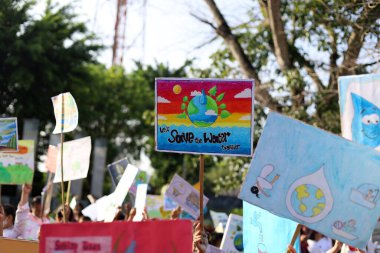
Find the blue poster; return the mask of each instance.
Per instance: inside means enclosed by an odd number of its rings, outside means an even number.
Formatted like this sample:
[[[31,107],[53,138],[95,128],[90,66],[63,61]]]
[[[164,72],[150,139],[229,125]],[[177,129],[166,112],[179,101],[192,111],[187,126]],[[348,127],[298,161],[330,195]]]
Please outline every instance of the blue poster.
[[[287,248],[291,241],[297,226],[297,223],[288,219],[282,218],[271,213],[263,209],[243,201],[243,236],[245,252],[257,252],[261,253],[278,252],[286,252]],[[300,253],[300,247],[299,236],[294,246],[297,252]]]
[[[250,203],[263,208],[277,215],[288,218],[322,233],[327,236],[359,248],[364,248],[377,222],[380,212],[380,208],[377,202],[379,197],[380,167],[380,153],[368,147],[357,144],[304,123],[275,113],[270,113],[245,180],[240,193],[240,198]]]
[[[253,80],[198,79],[184,79],[160,78],[156,80],[156,127],[155,134],[157,151],[186,153],[252,156],[253,148],[253,96],[254,88]]]
[[[339,78],[339,96],[340,102],[341,122],[342,136],[348,139],[380,150],[380,74],[369,74],[365,75],[345,76]]]

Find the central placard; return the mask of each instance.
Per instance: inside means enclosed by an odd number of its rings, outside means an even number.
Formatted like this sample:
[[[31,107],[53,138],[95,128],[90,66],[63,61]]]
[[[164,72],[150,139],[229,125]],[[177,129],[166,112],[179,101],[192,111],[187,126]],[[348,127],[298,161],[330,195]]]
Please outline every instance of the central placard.
[[[157,78],[156,83],[156,151],[187,153],[244,156],[252,156],[253,130],[253,98],[254,84],[253,80],[198,79],[187,79]]]

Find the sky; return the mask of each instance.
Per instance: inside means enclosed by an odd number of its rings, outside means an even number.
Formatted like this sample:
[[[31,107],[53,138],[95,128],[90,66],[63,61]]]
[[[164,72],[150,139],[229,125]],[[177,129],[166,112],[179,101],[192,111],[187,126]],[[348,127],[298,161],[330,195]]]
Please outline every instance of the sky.
[[[196,58],[196,65],[201,68],[209,63],[208,57],[221,44],[220,39],[199,49],[198,47],[211,39],[215,34],[209,26],[202,23],[192,16],[191,13],[211,21],[212,16],[203,0],[147,0],[144,8],[144,0],[128,0],[128,6],[126,32],[126,47],[124,51],[124,65],[128,70],[134,67],[134,61],[139,60],[147,64],[152,64],[156,61],[166,63],[173,68],[183,65],[186,59]],[[108,48],[99,55],[98,60],[110,67],[112,59],[112,47],[116,14],[116,6],[117,0],[52,0],[60,5],[67,3],[72,3],[80,20],[85,22],[90,30],[96,33],[99,39]],[[239,24],[249,19],[246,12],[252,4],[252,0],[217,0],[216,2],[223,11],[231,26]],[[40,1],[34,11],[36,15],[42,12],[46,1]],[[145,33],[142,31],[145,23]]]

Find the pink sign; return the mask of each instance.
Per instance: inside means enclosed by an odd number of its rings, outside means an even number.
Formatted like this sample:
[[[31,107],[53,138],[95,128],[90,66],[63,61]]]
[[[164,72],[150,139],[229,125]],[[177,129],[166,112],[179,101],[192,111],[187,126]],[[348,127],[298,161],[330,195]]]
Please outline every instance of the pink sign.
[[[172,221],[166,220],[164,221],[126,222],[98,223],[100,222],[87,223],[45,224],[41,226],[40,247],[39,253],[123,253],[192,253],[192,223],[188,220],[178,220]]]

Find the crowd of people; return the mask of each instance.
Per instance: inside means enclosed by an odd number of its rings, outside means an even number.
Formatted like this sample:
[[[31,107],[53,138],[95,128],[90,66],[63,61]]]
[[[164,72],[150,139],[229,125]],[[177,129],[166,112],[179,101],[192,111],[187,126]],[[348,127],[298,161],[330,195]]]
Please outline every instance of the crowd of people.
[[[41,196],[33,197],[29,207],[29,197],[33,186],[25,184],[22,188],[22,194],[17,209],[11,205],[0,205],[0,224],[4,224],[0,228],[0,235],[7,238],[33,240],[38,240],[40,228],[42,224],[46,223],[63,222],[65,217],[67,222],[91,222],[90,218],[83,215],[81,211],[83,207],[79,203],[73,210],[67,204],[57,212],[54,219],[44,214]],[[369,245],[366,251],[360,250],[331,239],[316,231],[311,230],[304,225],[301,230],[300,243],[301,253],[353,253],[357,252],[366,253],[375,253]],[[205,253],[209,243],[219,248],[220,237],[213,235],[213,231],[202,229],[199,219],[193,222],[193,252],[200,253]],[[121,206],[115,216],[114,221],[132,221],[136,214],[136,209],[132,208],[130,204],[125,204],[122,209]],[[171,220],[179,219],[181,212],[181,207],[178,207],[171,212]],[[143,212],[143,220],[150,220],[149,216],[146,208]],[[288,252],[292,253],[296,253],[295,249],[292,245],[288,245]]]

